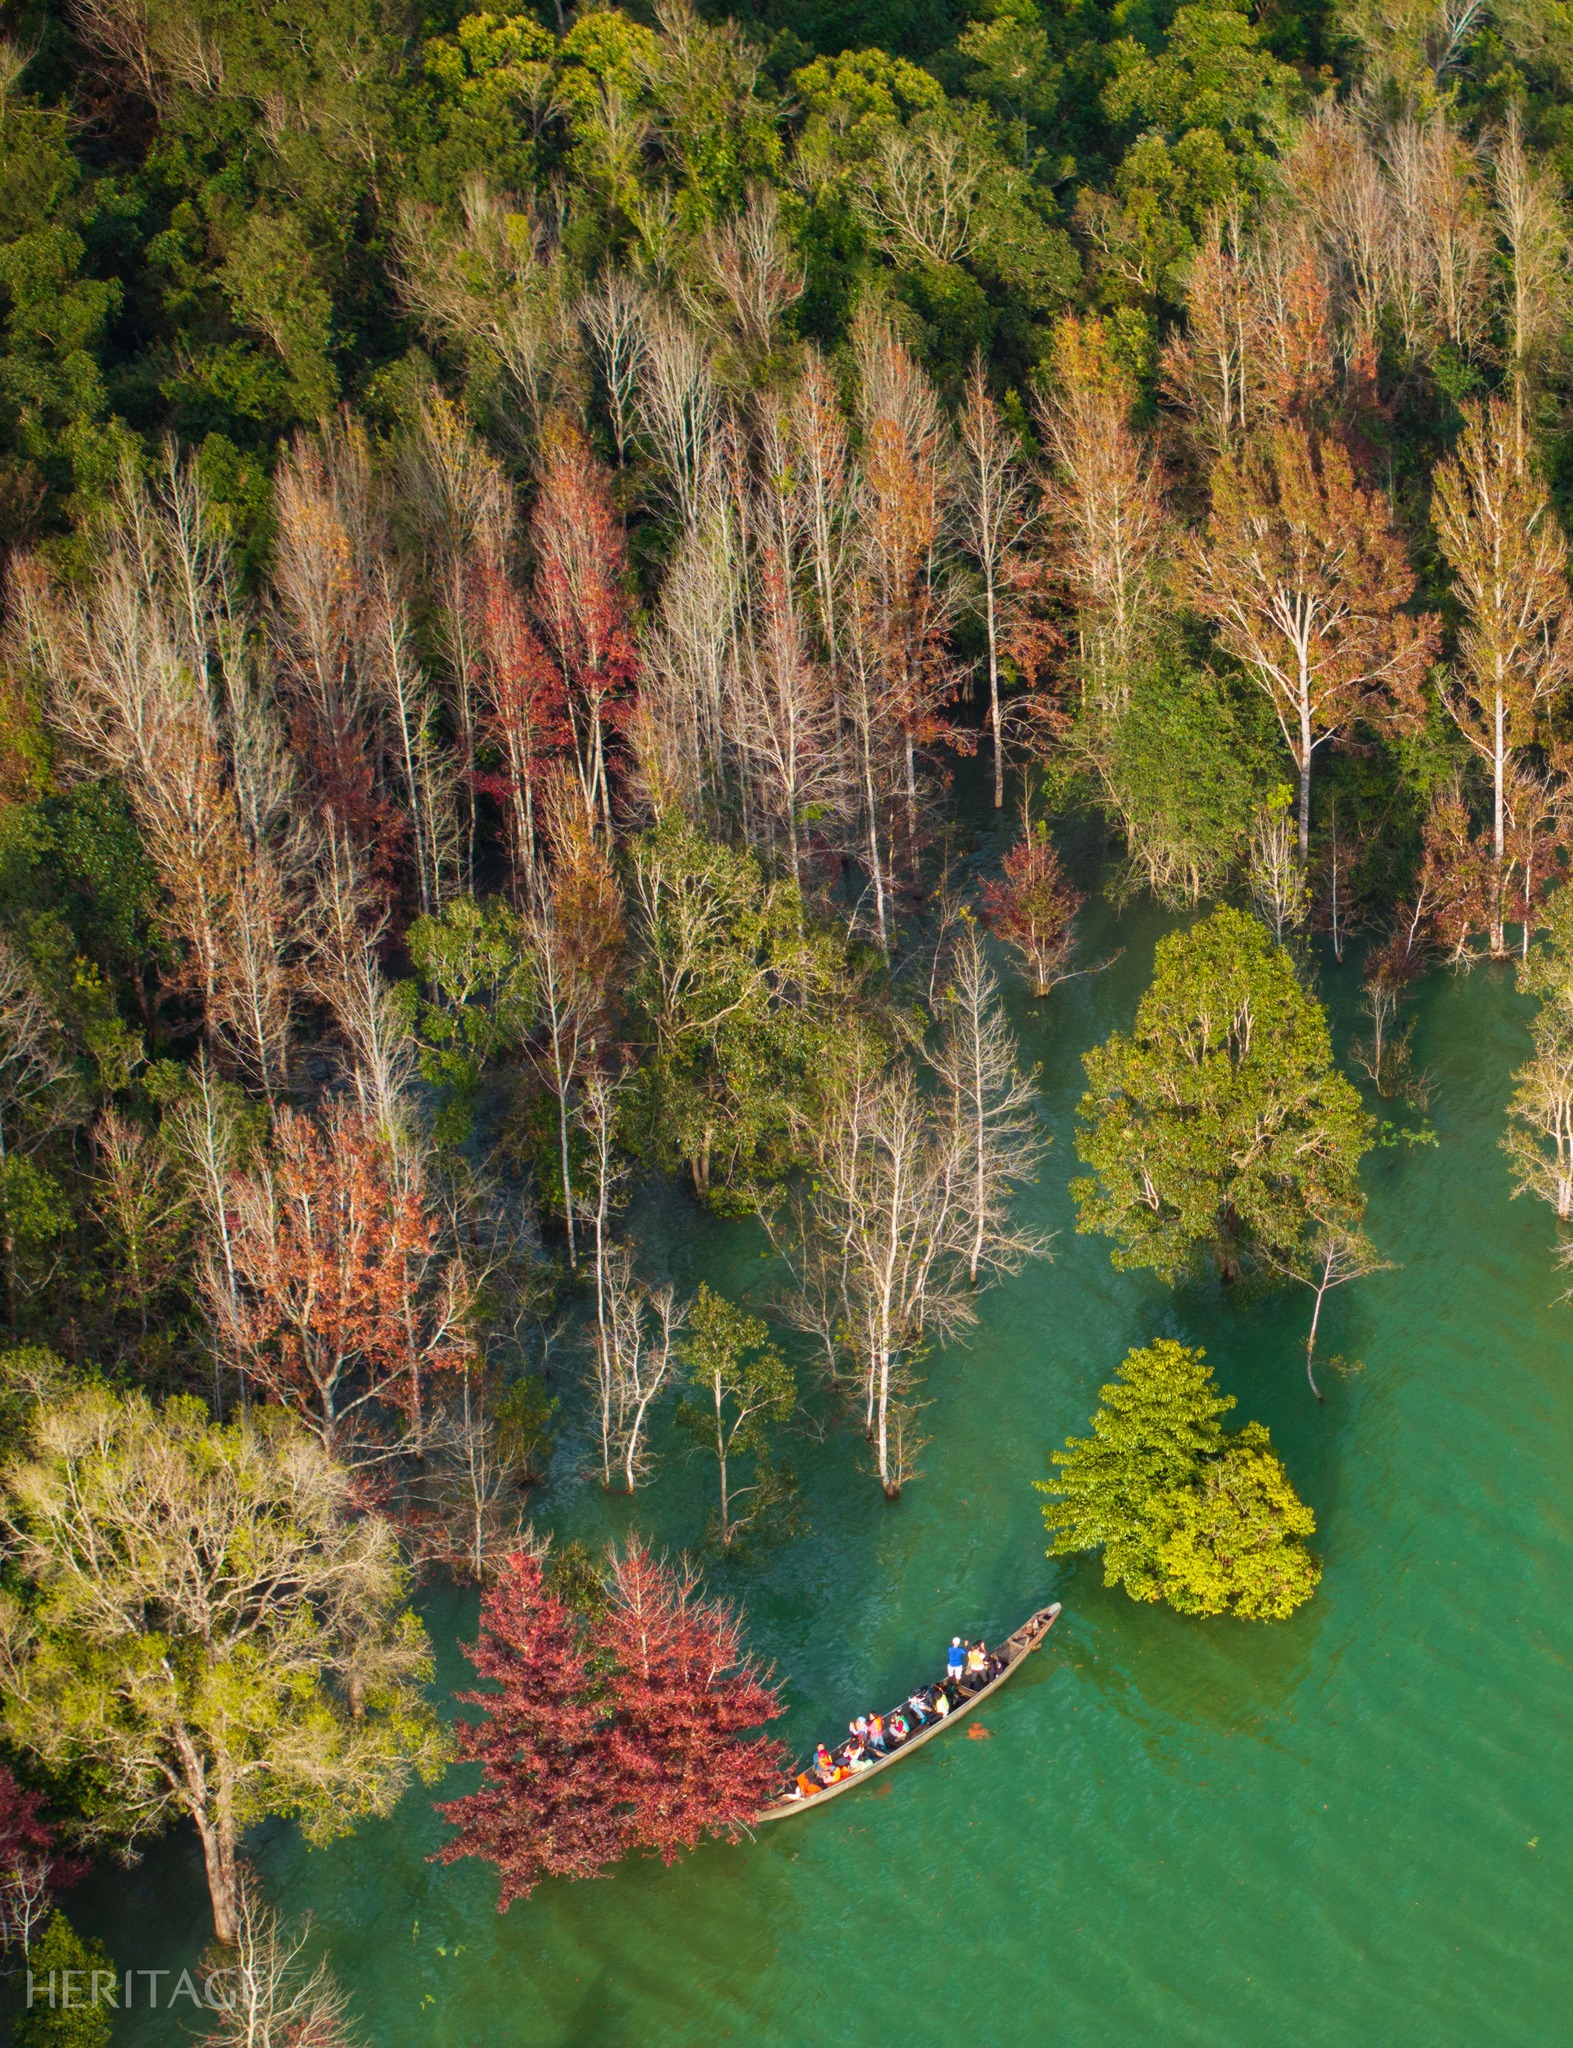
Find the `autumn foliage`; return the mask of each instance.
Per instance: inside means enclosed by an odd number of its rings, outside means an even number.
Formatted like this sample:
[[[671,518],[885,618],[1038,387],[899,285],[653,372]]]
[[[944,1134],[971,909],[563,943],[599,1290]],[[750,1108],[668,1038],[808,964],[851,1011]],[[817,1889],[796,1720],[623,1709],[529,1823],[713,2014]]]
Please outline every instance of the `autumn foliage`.
[[[58,1853],[54,1830],[42,1816],[43,1795],[20,1786],[11,1771],[0,1765],[0,1950],[27,1949],[36,1930],[48,1913],[52,1892],[83,1876],[87,1865]]]
[[[462,1276],[440,1247],[439,1224],[417,1167],[399,1161],[372,1118],[356,1105],[331,1102],[319,1120],[281,1109],[268,1155],[255,1172],[235,1177],[229,1194],[234,1207],[227,1261],[210,1260],[203,1279],[211,1317],[242,1368],[266,1396],[294,1410],[336,1455],[363,1455],[376,1448],[376,1425],[384,1411],[400,1411],[412,1428],[419,1426],[428,1375],[462,1367],[473,1355]]]
[[[608,1562],[606,1609],[588,1617],[550,1588],[535,1555],[514,1554],[483,1601],[480,1640],[467,1654],[491,1690],[459,1696],[487,1717],[458,1727],[459,1755],[485,1769],[480,1790],[438,1807],[460,1833],[438,1853],[444,1863],[472,1855],[495,1864],[500,1874],[499,1911],[548,1877],[593,1877],[634,1849],[655,1849],[668,1864],[709,1834],[733,1835],[779,1789],[786,1760],[781,1743],[747,1733],[782,1713],[777,1691],[743,1651],[739,1618],[723,1603],[700,1598],[694,1573],[659,1561],[635,1538]]]
[[[1067,878],[1055,849],[1047,838],[1029,833],[1004,856],[1004,878],[983,883],[984,916],[997,935],[1019,955],[1033,982],[1035,996],[1044,997],[1066,976],[1074,950],[1074,922],[1084,899]]]

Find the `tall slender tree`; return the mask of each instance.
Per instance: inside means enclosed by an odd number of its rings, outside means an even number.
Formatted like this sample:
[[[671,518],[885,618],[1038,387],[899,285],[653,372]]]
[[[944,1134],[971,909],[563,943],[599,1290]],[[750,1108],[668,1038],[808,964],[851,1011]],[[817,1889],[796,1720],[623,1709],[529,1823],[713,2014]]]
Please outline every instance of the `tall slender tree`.
[[[1453,588],[1466,616],[1459,634],[1459,665],[1443,698],[1460,732],[1486,766],[1492,791],[1491,892],[1487,937],[1494,956],[1505,954],[1509,891],[1507,848],[1511,786],[1523,749],[1536,738],[1542,713],[1573,672],[1566,543],[1558,518],[1531,467],[1530,452],[1513,405],[1497,397],[1463,402],[1464,426],[1456,451],[1435,472],[1432,516],[1441,550],[1453,572]]]
[[[989,392],[981,355],[974,358],[960,415],[958,443],[959,469],[958,510],[963,537],[980,577],[988,677],[990,726],[993,751],[993,801],[997,810],[1004,802],[1004,763],[1000,687],[1000,651],[1009,634],[1011,598],[1020,581],[1009,573],[1028,521],[1031,504],[1017,440],[1005,426]]]
[[[1004,1015],[997,981],[975,921],[965,918],[954,943],[942,996],[941,1035],[932,1064],[949,1093],[959,1141],[968,1281],[977,1287],[986,1260],[1007,1271],[1028,1255],[1046,1249],[1042,1239],[1013,1225],[1009,1205],[1018,1188],[1031,1180],[1047,1145],[1035,1112],[1035,1078],[1018,1070],[1016,1042]]]
[[[1384,721],[1397,704],[1415,695],[1438,642],[1435,620],[1406,613],[1416,581],[1394,513],[1385,498],[1357,483],[1349,455],[1341,444],[1292,422],[1261,436],[1239,456],[1222,459],[1213,472],[1211,517],[1184,555],[1184,585],[1197,609],[1216,622],[1224,647],[1245,666],[1271,701],[1298,777],[1298,854],[1302,870],[1309,861],[1312,763],[1316,750],[1338,737],[1358,714]]]

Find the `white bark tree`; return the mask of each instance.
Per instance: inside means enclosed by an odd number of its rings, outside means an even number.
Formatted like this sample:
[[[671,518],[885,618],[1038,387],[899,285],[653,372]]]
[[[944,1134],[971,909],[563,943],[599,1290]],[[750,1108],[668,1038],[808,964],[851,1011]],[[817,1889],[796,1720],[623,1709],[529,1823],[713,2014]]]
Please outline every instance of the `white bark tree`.
[[[1032,1180],[1047,1145],[1036,1112],[1036,1079],[1017,1068],[1017,1045],[1005,1017],[998,984],[976,923],[963,921],[951,951],[948,974],[941,995],[942,1035],[932,1063],[949,1093],[962,1160],[960,1196],[966,1240],[965,1254],[969,1284],[976,1287],[986,1269],[996,1273],[1015,1270],[1025,1258],[1045,1252],[1047,1240],[1013,1226],[1010,1210],[1013,1193]]]

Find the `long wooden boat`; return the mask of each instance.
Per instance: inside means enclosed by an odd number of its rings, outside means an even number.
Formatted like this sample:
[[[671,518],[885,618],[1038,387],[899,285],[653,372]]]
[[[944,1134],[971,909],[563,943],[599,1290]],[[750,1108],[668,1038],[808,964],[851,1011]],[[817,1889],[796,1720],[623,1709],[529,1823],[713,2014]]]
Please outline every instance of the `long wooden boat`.
[[[839,1795],[861,1788],[880,1774],[955,1725],[1005,1683],[1027,1656],[1039,1646],[1062,1611],[1057,1601],[1033,1614],[999,1646],[1004,1666],[989,1683],[967,1695],[943,1718],[930,1721],[887,1755],[871,1765],[804,1797],[782,1795],[756,1815],[756,1825],[818,1809]]]

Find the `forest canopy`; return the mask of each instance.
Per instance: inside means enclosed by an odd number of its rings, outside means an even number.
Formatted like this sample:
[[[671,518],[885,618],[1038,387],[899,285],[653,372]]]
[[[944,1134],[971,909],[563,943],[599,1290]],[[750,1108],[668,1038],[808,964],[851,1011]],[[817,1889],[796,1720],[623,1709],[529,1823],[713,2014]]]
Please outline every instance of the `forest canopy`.
[[[1120,955],[1089,940],[1144,895],[1168,921],[1137,1011],[1085,1053],[1075,1223],[1172,1289],[1305,1288],[1309,1386],[1327,1295],[1387,1263],[1364,1227],[1369,1153],[1434,1142],[1407,1004],[1430,969],[1510,962],[1537,1009],[1504,1140],[1515,1187],[1573,1223],[1573,806],[1568,561],[1573,43],[1554,8],[1342,0],[867,0],[472,9],[457,0],[10,0],[0,48],[0,1535],[4,1550],[0,1944],[89,1953],[52,1906],[80,1847],[195,1826],[222,1940],[264,1959],[330,2043],[343,2013],[244,1865],[246,1826],[282,1814],[328,1836],[443,1764],[415,1580],[439,1572],[483,1586],[477,1710],[457,1741],[486,1779],[443,1810],[513,1898],[545,1879],[739,1832],[779,1778],[778,1697],[735,1608],[638,1531],[602,1558],[534,1529],[531,1491],[554,1470],[638,1504],[684,1443],[703,1465],[708,1555],[731,1575],[805,1527],[793,1442],[832,1443],[847,1482],[896,1500],[945,1454],[946,1390],[993,1285],[1050,1253],[1033,1184],[1067,1185],[1022,1031],[1062,1031],[1066,995]],[[1107,1580],[1190,1615],[1281,1621],[1315,1590],[1314,1519],[1257,1422],[1233,1431],[1201,1353],[1167,1336],[1133,1350],[1049,1489],[1054,1555],[1100,1550]],[[642,1241],[654,1186],[758,1261],[735,1300]],[[287,1559],[290,1599],[236,1571],[236,1551]],[[1347,1046],[1323,1002],[1341,976],[1364,1021]],[[648,1614],[664,1630],[660,1673],[637,1645]],[[991,1416],[986,1345],[966,1384]]]

